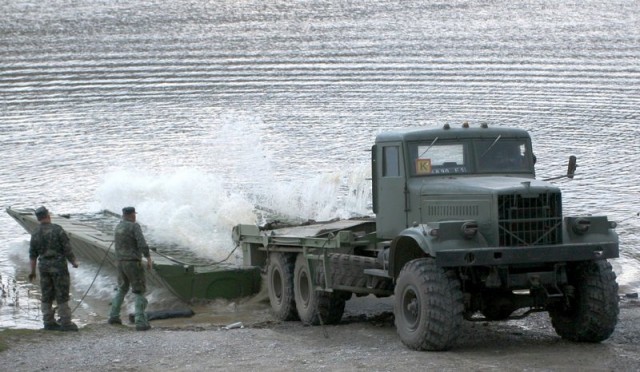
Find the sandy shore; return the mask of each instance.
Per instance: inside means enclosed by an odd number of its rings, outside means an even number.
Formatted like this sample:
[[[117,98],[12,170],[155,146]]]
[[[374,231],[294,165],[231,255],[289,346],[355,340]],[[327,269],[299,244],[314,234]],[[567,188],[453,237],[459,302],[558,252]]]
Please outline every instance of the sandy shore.
[[[367,307],[372,301],[366,298],[349,301],[342,323],[334,326],[305,327],[300,322],[277,322],[271,318],[265,307],[258,316],[244,317],[243,328],[225,329],[225,324],[217,324],[209,317],[156,320],[152,322],[153,328],[145,332],[136,332],[132,325],[110,326],[103,323],[86,325],[78,333],[8,330],[0,331],[0,341],[9,347],[0,354],[2,370],[11,371],[61,370],[90,371],[124,370],[129,371],[201,370],[280,371],[286,370],[333,371],[385,371],[438,369],[449,370],[636,370],[640,364],[640,302],[636,299],[622,299],[619,324],[611,338],[600,344],[583,344],[564,341],[555,334],[545,313],[535,314],[525,319],[502,322],[465,322],[463,335],[454,349],[447,352],[418,352],[407,349],[399,340],[395,330],[389,301],[376,300],[374,307]],[[227,313],[225,321],[233,320]]]

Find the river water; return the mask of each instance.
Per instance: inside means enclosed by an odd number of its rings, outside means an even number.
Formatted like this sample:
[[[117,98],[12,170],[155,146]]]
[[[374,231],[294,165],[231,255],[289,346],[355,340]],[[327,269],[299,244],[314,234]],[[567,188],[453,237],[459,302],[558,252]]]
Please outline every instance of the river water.
[[[253,208],[256,204],[288,215],[319,219],[370,214],[369,152],[376,133],[391,129],[422,126],[460,125],[463,121],[530,130],[538,159],[538,178],[562,175],[569,154],[578,156],[578,174],[574,180],[561,180],[565,213],[605,214],[619,223],[622,257],[613,262],[623,294],[640,290],[640,185],[637,167],[640,162],[640,1],[416,1],[288,0],[148,1],[17,0],[0,2],[0,206],[33,207],[44,205],[58,213],[95,211],[136,205],[139,221],[153,229],[152,238],[189,247],[196,256],[223,259],[232,249],[230,230],[237,223],[260,222]],[[0,327],[40,328],[37,287],[26,282],[28,271],[28,235],[4,211],[0,216]],[[83,262],[72,274],[73,305],[87,292],[74,317],[81,325],[105,319],[114,276],[100,271],[95,263]],[[171,302],[161,290],[150,293],[151,303]]]

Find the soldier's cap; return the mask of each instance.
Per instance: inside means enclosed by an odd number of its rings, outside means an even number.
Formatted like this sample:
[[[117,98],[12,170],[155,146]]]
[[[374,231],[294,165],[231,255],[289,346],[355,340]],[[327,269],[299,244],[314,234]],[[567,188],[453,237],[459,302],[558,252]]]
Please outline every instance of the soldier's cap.
[[[134,207],[124,207],[122,210],[123,215],[135,214],[136,212]]]
[[[39,219],[46,217],[49,213],[49,212],[46,207],[42,206],[35,210],[35,216]]]

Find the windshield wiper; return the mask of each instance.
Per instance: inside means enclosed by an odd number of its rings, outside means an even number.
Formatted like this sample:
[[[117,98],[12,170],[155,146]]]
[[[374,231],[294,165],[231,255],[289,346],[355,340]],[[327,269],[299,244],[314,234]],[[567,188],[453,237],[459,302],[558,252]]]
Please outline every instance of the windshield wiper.
[[[418,159],[422,159],[422,156],[428,152],[433,146],[436,142],[437,140],[438,142],[439,137],[436,137],[428,147],[425,151],[420,154],[419,153]]]
[[[501,138],[501,135],[498,135],[498,136],[494,141],[480,157],[481,158],[485,156],[494,146]]]

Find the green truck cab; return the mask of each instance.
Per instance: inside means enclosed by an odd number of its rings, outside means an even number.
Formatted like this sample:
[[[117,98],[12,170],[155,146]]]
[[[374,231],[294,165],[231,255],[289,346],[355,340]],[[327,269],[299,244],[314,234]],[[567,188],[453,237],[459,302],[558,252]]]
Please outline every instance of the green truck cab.
[[[448,125],[435,129],[415,129],[378,134],[372,149],[372,171],[373,211],[377,217],[286,226],[275,224],[262,227],[241,224],[233,229],[234,240],[242,246],[245,264],[264,268],[271,305],[277,317],[284,320],[299,319],[308,324],[339,323],[347,300],[353,295],[394,296],[394,314],[397,331],[403,343],[415,350],[445,350],[451,348],[460,334],[462,321],[496,321],[523,317],[533,312],[548,311],[555,331],[563,338],[576,341],[599,342],[608,338],[614,330],[619,310],[616,277],[607,259],[619,257],[616,223],[603,216],[563,216],[561,190],[549,182],[535,179],[535,159],[529,134],[525,130],[481,126],[471,127],[466,123],[457,129]],[[567,173],[570,178],[575,168],[574,162]]]

